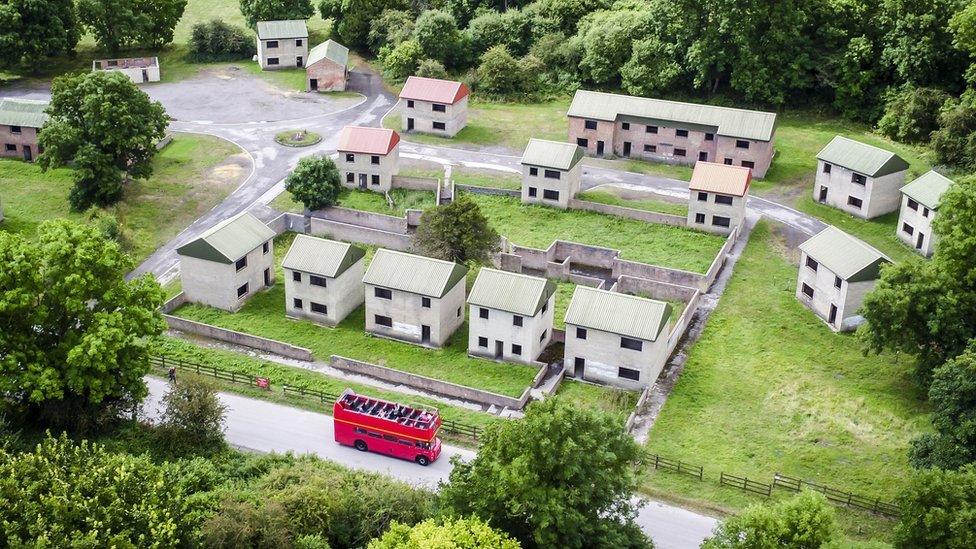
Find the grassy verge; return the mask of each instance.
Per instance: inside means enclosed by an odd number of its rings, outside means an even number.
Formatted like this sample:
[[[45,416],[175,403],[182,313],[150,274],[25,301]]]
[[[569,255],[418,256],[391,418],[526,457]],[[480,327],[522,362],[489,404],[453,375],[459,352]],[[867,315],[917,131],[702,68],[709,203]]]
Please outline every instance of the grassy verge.
[[[895,261],[902,261],[919,256],[895,236],[899,212],[896,211],[871,220],[862,220],[838,209],[815,202],[809,195],[798,200],[796,206],[798,210],[816,217],[849,233],[861,239],[886,254]]]
[[[565,329],[565,315],[577,284],[564,281],[556,281],[557,286],[555,303],[554,304],[554,327],[557,329]]]
[[[557,391],[557,395],[564,399],[568,399],[581,408],[598,410],[613,416],[623,425],[634,408],[639,398],[639,393],[568,379],[563,380]]]
[[[559,239],[621,250],[624,259],[698,272],[706,271],[724,242],[720,236],[676,227],[654,224],[597,213],[575,210],[565,211],[548,207],[522,204],[518,198],[480,195],[471,194],[472,198],[477,202],[494,227],[513,242],[523,246],[545,249],[555,240]]]
[[[625,207],[654,212],[684,216],[687,215],[688,209],[686,205],[677,204],[653,199],[631,199],[622,197],[610,190],[592,190],[578,194],[577,199],[605,204]]]
[[[452,173],[452,178],[455,184],[467,185],[502,189],[517,190],[521,190],[521,176],[517,174],[513,174],[505,172],[497,171],[488,172],[460,167],[456,167]]]
[[[394,216],[404,216],[407,209],[417,209],[422,210],[434,206],[436,198],[433,192],[400,189],[394,189],[389,193],[394,202],[394,207],[390,207],[383,194],[368,191],[342,190],[337,206]],[[304,212],[304,206],[292,198],[291,194],[286,191],[277,197],[270,205],[279,211],[300,213]]]

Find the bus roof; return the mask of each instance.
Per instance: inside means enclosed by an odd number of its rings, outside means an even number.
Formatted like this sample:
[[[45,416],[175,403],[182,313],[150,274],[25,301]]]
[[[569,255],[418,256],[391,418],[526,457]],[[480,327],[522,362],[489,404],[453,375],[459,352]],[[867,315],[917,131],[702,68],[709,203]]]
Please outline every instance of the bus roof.
[[[349,420],[358,419],[364,426],[387,430],[402,435],[428,440],[434,436],[441,423],[438,411],[432,408],[410,405],[405,405],[357,394],[350,389],[346,389],[334,405],[334,418],[338,420]]]

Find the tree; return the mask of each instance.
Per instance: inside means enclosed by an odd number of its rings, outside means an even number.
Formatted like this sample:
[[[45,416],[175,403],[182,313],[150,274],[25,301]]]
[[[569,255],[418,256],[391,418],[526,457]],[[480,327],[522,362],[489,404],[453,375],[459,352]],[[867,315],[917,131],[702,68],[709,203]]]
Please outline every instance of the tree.
[[[927,142],[932,132],[938,129],[938,125],[940,109],[950,97],[946,92],[931,88],[918,88],[907,85],[901,89],[891,94],[886,105],[884,114],[878,123],[878,128],[881,133],[895,140],[906,142]]]
[[[146,21],[139,34],[138,41],[143,46],[154,48],[159,48],[173,41],[175,27],[182,17],[188,0],[135,0],[137,4],[139,13],[146,17]]]
[[[315,12],[311,0],[240,0],[240,10],[248,26],[252,29],[256,27],[258,21],[297,20],[306,20],[312,17]]]
[[[70,164],[74,169],[74,185],[69,198],[73,209],[83,210],[92,205],[109,205],[121,199],[125,183],[131,178],[144,179],[150,176],[157,142],[164,136],[168,121],[161,103],[152,100],[123,74],[116,71],[99,71],[55,78],[52,87],[52,97],[49,109],[50,119],[41,130],[38,142],[43,150],[37,161],[44,170]]]
[[[142,13],[137,3],[133,0],[78,0],[78,11],[79,19],[88,31],[92,33],[100,46],[110,51],[113,55],[117,55],[123,48],[127,48],[136,43],[150,23],[148,15]]]
[[[527,547],[647,547],[652,545],[633,521],[637,511],[631,498],[639,483],[635,471],[642,452],[632,437],[624,433],[615,419],[595,411],[581,409],[557,397],[530,404],[523,419],[490,426],[485,434],[477,455],[470,463],[456,460],[448,482],[441,490],[442,502],[449,513],[473,515],[510,534]]]
[[[464,264],[475,263],[488,263],[491,255],[498,249],[499,235],[490,225],[488,220],[482,213],[476,202],[464,195],[459,195],[452,203],[425,210],[421,217],[420,222],[414,237],[414,243],[424,255]]]
[[[506,46],[498,45],[491,48],[481,56],[479,65],[476,72],[478,90],[486,94],[506,97],[529,94],[535,91],[538,86],[538,78],[544,68],[539,60],[530,54],[519,60],[511,55]]]
[[[443,11],[437,10],[427,10],[418,17],[415,24],[413,38],[420,47],[424,57],[436,60],[446,65],[455,65],[460,53],[461,36],[456,23],[451,15]]]
[[[218,19],[196,24],[191,28],[190,51],[194,59],[200,61],[215,61],[241,59],[250,58],[255,52],[255,38],[242,28],[232,26]]]
[[[398,80],[402,80],[415,73],[423,56],[423,51],[419,44],[413,40],[407,40],[396,45],[395,47],[385,46],[381,49],[378,57],[383,68],[384,73],[389,77]]]
[[[117,243],[105,240],[95,228],[61,220],[42,223],[37,241],[29,241],[19,235],[0,233],[0,311],[0,391],[17,404],[45,422],[82,428],[108,406],[130,404],[142,400],[147,391],[142,378],[150,370],[147,339],[163,333],[165,324],[157,310],[163,303],[163,291],[149,274],[126,282],[124,277],[133,267],[131,259],[124,254]]]
[[[493,529],[486,523],[476,518],[461,518],[455,519],[447,518],[436,521],[428,520],[412,526],[395,522],[382,537],[372,540],[367,549],[426,549],[432,547],[449,547],[453,549],[519,549],[521,545],[501,532]]]
[[[597,85],[619,82],[621,68],[632,56],[634,42],[649,34],[651,27],[651,12],[647,7],[641,6],[634,9],[621,9],[596,12],[589,15],[580,23],[577,39],[583,52],[580,68],[580,75]]]
[[[368,38],[370,52],[378,53],[384,45],[395,46],[411,38],[414,27],[414,17],[409,11],[388,9],[382,12],[379,16],[370,23]]]
[[[445,79],[449,77],[443,65],[438,61],[430,59],[425,59],[420,62],[415,73],[416,76],[428,78]]]
[[[963,549],[976,547],[976,490],[976,465],[969,465],[957,471],[947,471],[936,469],[921,471],[914,474],[909,483],[898,498],[898,503],[901,509],[901,519],[894,532],[894,546],[900,549],[911,549],[923,547],[927,549]]]
[[[295,199],[303,204],[308,210],[318,210],[336,204],[341,190],[340,174],[333,160],[326,156],[310,156],[301,159],[294,170],[285,180],[285,188]]]
[[[634,95],[649,96],[667,90],[673,86],[682,73],[682,69],[676,60],[676,50],[673,44],[664,43],[655,37],[633,42],[633,52],[631,57],[620,69],[623,88],[630,94]]]
[[[957,469],[965,464],[976,463],[976,339],[973,339],[966,351],[935,370],[929,392],[929,399],[934,408],[932,419],[936,432],[923,435],[914,441],[910,456],[913,467],[925,468]]]
[[[472,53],[479,55],[495,45],[505,45],[507,49],[516,55],[525,55],[531,43],[532,33],[531,21],[527,15],[520,10],[514,9],[501,13],[491,10],[485,12],[471,20],[467,30],[471,43]]]
[[[222,404],[214,387],[205,382],[191,379],[183,379],[169,389],[162,399],[163,409],[160,416],[164,437],[170,441],[171,445],[183,445],[194,448],[220,445],[223,441],[223,424],[227,406]]]
[[[881,61],[893,70],[899,81],[919,85],[942,85],[950,87],[958,86],[965,66],[964,57],[959,50],[954,48],[949,23],[959,4],[956,0],[884,0],[879,3],[878,23],[884,31],[881,35]]]
[[[81,34],[74,2],[70,0],[8,0],[0,4],[0,48],[5,54],[0,62],[0,66],[8,68],[23,66],[37,69],[44,58],[55,56],[62,56],[73,52]]]
[[[702,545],[702,549],[745,549],[762,548],[819,549],[840,540],[842,536],[832,508],[823,495],[812,491],[805,491],[789,499],[775,504],[750,506],[740,515],[725,520]]]
[[[404,0],[321,0],[319,7],[320,13],[323,19],[332,19],[336,32],[341,40],[347,45],[354,48],[366,48],[369,44],[369,33],[372,23],[378,19],[384,10],[407,10],[411,8],[411,2]]]
[[[962,166],[976,166],[976,104],[971,104],[967,101],[952,100],[947,102],[939,117],[939,129],[931,134],[931,144],[936,154],[938,161],[943,163]]]

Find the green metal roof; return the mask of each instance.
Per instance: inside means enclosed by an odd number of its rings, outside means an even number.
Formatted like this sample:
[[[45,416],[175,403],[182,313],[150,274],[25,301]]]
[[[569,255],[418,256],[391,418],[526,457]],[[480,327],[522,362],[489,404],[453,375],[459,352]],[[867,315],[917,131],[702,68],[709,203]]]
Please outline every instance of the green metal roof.
[[[877,279],[881,264],[892,262],[889,258],[881,252],[858,239],[835,227],[830,226],[798,246],[802,251],[839,277],[850,282],[861,282]]]
[[[49,116],[43,112],[48,107],[49,103],[45,101],[13,98],[4,98],[0,100],[0,125],[16,126],[38,128],[42,127],[49,118]]]
[[[298,234],[282,262],[282,268],[333,278],[337,277],[365,256],[365,252],[362,248],[345,243]]]
[[[838,135],[833,138],[816,156],[820,160],[846,168],[852,171],[872,177],[880,177],[908,169],[909,164],[895,153]]]
[[[712,128],[714,132],[720,135],[736,138],[771,141],[774,133],[776,114],[765,112],[630,96],[582,90],[577,90],[568,112],[569,116],[611,121],[623,116],[687,124],[703,128]]]
[[[365,274],[363,283],[438,298],[447,294],[458,282],[463,281],[468,269],[462,265],[452,262],[385,249],[378,249]]]
[[[583,149],[575,144],[532,138],[525,148],[521,161],[522,164],[567,171],[573,168],[584,156]]]
[[[901,192],[923,205],[932,210],[938,209],[939,204],[942,194],[948,190],[953,181],[938,173],[933,170],[931,170],[901,188]]]
[[[328,59],[341,66],[345,67],[348,61],[348,48],[330,39],[316,46],[309,52],[308,59],[306,67],[324,59]]]
[[[303,38],[308,38],[308,32],[305,20],[282,20],[278,21],[259,21],[257,24],[257,32],[259,39],[264,40],[270,39]]]
[[[656,341],[666,326],[672,312],[672,306],[665,302],[583,286],[577,286],[565,316],[565,324],[584,327],[649,341]]]
[[[177,249],[177,254],[220,263],[234,263],[265,242],[274,238],[275,233],[263,223],[251,214],[247,212],[242,212],[234,217],[224,220],[202,234],[197,238]]]
[[[556,291],[556,284],[549,280],[542,278],[488,268],[482,268],[479,272],[467,302],[472,305],[505,311],[526,316],[535,316]]]

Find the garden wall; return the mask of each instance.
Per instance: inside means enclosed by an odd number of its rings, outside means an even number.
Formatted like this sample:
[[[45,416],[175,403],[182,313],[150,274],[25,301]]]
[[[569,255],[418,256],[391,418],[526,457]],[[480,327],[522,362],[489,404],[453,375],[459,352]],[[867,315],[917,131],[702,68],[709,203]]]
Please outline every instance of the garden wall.
[[[290,231],[302,233],[306,233],[306,219],[303,215],[288,212],[280,215],[266,224],[277,236]]]
[[[386,215],[377,213],[339,207],[328,207],[311,213],[314,217],[327,220],[395,233],[406,233],[408,222],[406,218]]]
[[[328,220],[312,216],[310,230],[312,235],[328,237],[337,240],[355,242],[363,244],[374,245],[401,251],[410,251],[412,244],[409,235]]]
[[[679,300],[687,303],[699,293],[695,288],[642,278],[638,278],[624,275],[620,277],[612,289],[621,293],[636,294],[643,294],[656,299],[673,301]]]
[[[693,297],[689,300],[681,314],[678,318],[669,336],[667,350],[667,356],[670,357],[683,337],[695,314],[699,303],[701,294],[696,291]]]
[[[393,188],[401,188],[411,190],[415,190],[436,192],[438,189],[439,179],[435,178],[402,176],[398,175],[392,176],[391,184]]]
[[[456,190],[460,191],[469,192],[475,194],[499,196],[504,196],[521,197],[521,191],[513,189],[505,189],[459,184],[458,184],[456,186]]]
[[[687,219],[682,216],[653,212],[613,205],[599,203],[576,199],[569,200],[569,208],[595,212],[653,223],[683,227],[687,227]]]

